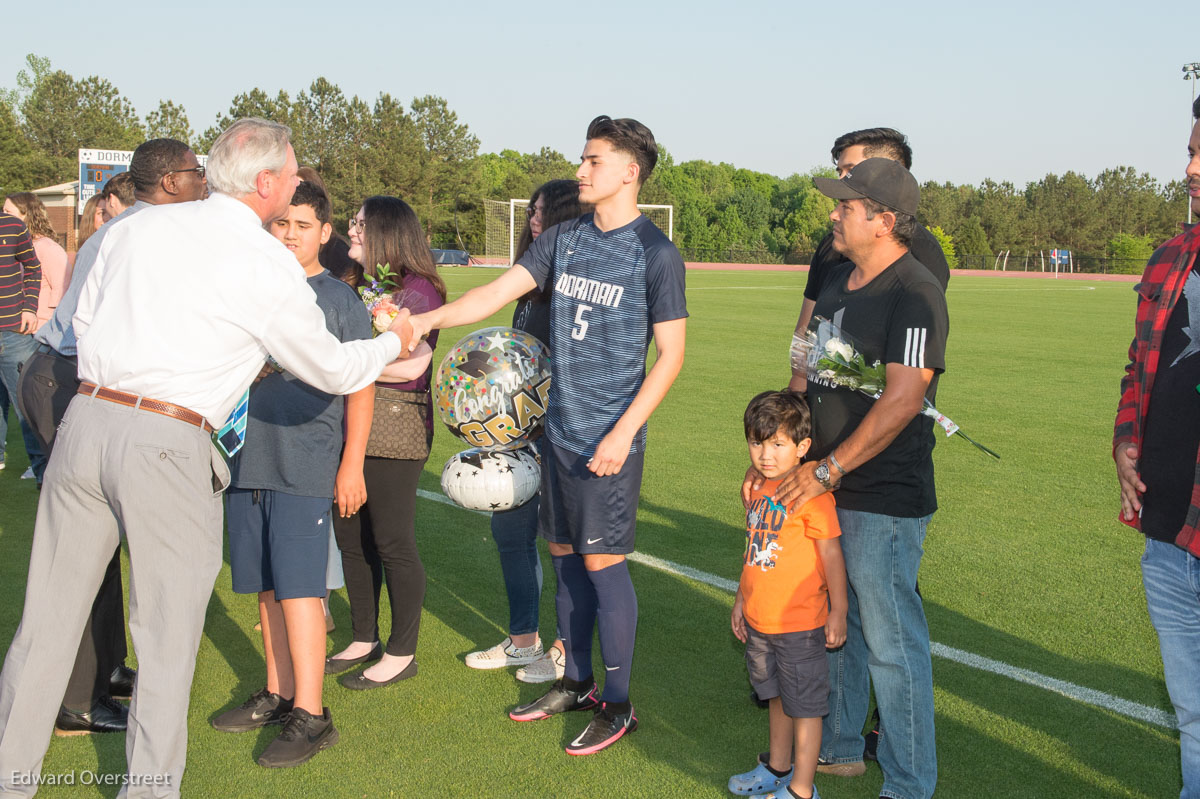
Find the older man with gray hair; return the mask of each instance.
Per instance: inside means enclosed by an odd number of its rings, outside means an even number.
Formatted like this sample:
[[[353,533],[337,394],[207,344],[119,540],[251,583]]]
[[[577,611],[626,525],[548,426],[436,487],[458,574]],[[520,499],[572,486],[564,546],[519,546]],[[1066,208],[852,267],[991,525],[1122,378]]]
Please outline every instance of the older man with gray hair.
[[[186,756],[188,699],[207,603],[222,561],[222,495],[230,475],[210,436],[235,411],[268,354],[303,381],[328,393],[346,394],[368,385],[401,350],[400,337],[390,331],[372,340],[341,343],[327,332],[323,314],[293,257],[262,225],[285,214],[299,179],[288,128],[261,119],[242,119],[230,126],[212,146],[206,171],[213,196],[207,201],[153,207],[115,225],[101,245],[74,318],[81,386],[61,425],[39,504],[22,620],[0,674],[0,795],[33,796],[76,644],[109,556],[123,532],[130,549],[130,627],[140,669],[130,709],[126,746],[128,773],[122,796],[178,797]]]

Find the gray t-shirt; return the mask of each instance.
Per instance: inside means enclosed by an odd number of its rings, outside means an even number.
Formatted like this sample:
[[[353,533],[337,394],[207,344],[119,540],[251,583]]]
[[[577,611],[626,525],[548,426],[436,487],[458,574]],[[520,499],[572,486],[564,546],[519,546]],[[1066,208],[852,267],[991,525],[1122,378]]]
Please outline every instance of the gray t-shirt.
[[[343,441],[343,398],[319,391],[287,372],[270,375],[251,388],[245,446],[230,460],[231,486],[244,489],[268,489],[301,496],[332,498]],[[325,316],[327,330],[344,342],[371,338],[371,320],[358,294],[345,283],[324,271],[307,279]]]

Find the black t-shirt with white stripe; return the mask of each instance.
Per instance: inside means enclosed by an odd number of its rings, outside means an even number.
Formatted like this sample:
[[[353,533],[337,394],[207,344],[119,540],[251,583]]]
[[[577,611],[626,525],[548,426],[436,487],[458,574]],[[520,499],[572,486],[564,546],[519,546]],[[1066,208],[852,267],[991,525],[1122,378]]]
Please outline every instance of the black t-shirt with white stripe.
[[[869,362],[895,363],[935,371],[925,398],[934,403],[938,378],[945,368],[945,349],[948,332],[948,314],[942,286],[923,265],[907,253],[866,285],[851,292],[846,285],[855,265],[849,262],[835,266],[817,298],[810,329],[819,330],[819,318],[832,321]],[[885,450],[845,476],[835,496],[840,508],[910,518],[925,516],[936,510],[932,454],[934,444],[933,419],[918,414]],[[875,401],[861,392],[822,384],[819,379],[809,379],[808,392],[814,427],[812,457],[823,458],[856,429]]]

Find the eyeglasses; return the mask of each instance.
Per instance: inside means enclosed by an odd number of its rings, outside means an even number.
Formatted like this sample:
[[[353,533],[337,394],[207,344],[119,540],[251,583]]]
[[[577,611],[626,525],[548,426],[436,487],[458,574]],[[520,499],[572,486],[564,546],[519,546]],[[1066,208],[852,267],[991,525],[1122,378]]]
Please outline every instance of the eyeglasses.
[[[527,218],[532,218],[539,213],[539,209],[535,205],[531,205],[527,207],[525,211]]]
[[[199,179],[204,179],[206,174],[206,168],[203,166],[197,166],[197,167],[186,169],[172,170],[165,174],[173,174],[191,172],[196,172]]]
[[[360,233],[366,228],[366,220],[352,219],[349,222],[349,232]]]

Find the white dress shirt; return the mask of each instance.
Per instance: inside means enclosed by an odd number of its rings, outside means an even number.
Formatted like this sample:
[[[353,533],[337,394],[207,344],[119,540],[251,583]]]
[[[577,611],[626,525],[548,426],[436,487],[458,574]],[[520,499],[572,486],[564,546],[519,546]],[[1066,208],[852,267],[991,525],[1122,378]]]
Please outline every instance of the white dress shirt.
[[[369,385],[400,352],[399,337],[387,332],[374,339],[342,343],[327,330],[325,318],[294,255],[264,229],[257,215],[244,202],[216,193],[209,200],[150,207],[112,227],[104,239],[80,298],[73,325],[78,341],[78,377],[105,387],[181,405],[201,414],[219,429],[262,367],[267,353],[307,384],[333,394],[347,394]]]

